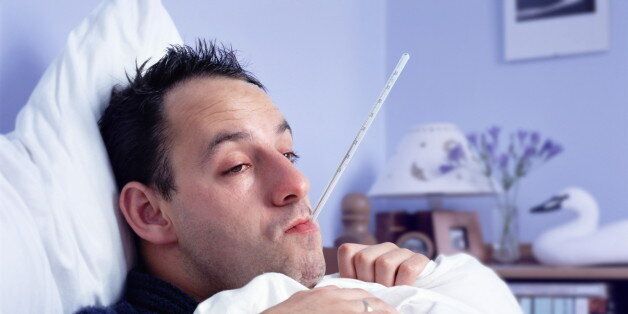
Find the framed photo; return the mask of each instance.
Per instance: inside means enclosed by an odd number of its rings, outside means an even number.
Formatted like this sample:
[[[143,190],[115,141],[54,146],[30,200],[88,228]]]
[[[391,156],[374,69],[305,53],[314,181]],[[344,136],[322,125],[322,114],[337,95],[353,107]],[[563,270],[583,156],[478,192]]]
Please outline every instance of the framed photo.
[[[469,241],[467,233],[467,229],[463,227],[454,227],[449,230],[449,235],[451,243],[452,246],[456,249],[461,250],[459,251],[464,251],[469,249]]]
[[[429,213],[433,241],[436,249],[436,254],[452,254],[462,252],[470,254],[481,260],[485,261],[487,257],[484,247],[483,239],[477,213],[473,212],[464,212],[441,210],[437,210]]]
[[[554,57],[574,54],[604,51],[609,49],[609,0],[504,0],[504,50],[505,60],[510,61],[535,58]]]

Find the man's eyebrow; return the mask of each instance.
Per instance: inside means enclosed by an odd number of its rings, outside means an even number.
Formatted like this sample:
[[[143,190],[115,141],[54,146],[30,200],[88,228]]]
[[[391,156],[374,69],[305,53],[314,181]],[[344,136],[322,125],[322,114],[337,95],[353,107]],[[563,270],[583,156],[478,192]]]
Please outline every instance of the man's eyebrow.
[[[287,121],[285,119],[277,126],[276,130],[277,134],[281,134],[285,132],[286,130],[290,132],[291,135],[292,133],[292,129]]]
[[[237,132],[221,132],[214,136],[207,146],[203,153],[202,162],[209,160],[215,153],[220,145],[226,142],[236,142],[244,139],[251,138],[251,134],[247,132],[239,131]],[[292,135],[292,130],[288,122],[284,119],[276,128],[277,134],[283,134],[285,131],[289,131]]]
[[[211,158],[215,153],[220,145],[224,144],[226,142],[235,142],[252,137],[250,133],[246,132],[238,131],[240,132],[221,132],[216,135],[213,138],[206,147],[205,151],[203,152],[202,161],[204,162]]]

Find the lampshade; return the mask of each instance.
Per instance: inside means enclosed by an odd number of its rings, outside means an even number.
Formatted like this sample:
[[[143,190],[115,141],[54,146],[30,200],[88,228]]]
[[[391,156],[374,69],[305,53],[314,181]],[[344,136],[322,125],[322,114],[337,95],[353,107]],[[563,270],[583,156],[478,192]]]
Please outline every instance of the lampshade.
[[[455,125],[448,123],[435,123],[417,126],[405,135],[383,172],[381,173],[369,192],[369,196],[418,196],[441,195],[464,195],[485,194],[493,192],[490,182],[482,173],[482,167],[474,153],[470,149],[468,142],[464,134]],[[463,165],[443,174],[441,167],[448,162],[448,155],[458,146],[458,153],[464,161]]]

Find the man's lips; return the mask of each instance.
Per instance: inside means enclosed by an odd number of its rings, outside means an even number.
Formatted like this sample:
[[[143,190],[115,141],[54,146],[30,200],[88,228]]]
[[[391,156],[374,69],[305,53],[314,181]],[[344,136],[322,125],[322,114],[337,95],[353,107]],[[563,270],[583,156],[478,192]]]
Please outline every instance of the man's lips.
[[[290,225],[292,226],[285,231],[286,234],[299,233],[305,233],[312,232],[318,230],[318,226],[310,219],[300,219]]]

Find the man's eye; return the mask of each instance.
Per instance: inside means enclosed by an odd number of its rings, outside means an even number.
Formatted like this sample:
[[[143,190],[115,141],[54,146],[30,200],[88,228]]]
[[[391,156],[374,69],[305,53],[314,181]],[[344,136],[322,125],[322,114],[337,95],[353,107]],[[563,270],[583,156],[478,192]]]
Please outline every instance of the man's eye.
[[[240,173],[244,171],[250,167],[250,165],[244,164],[240,164],[227,170],[225,174],[235,174]]]
[[[288,152],[283,154],[290,162],[295,163],[301,157],[298,155],[294,152]]]

